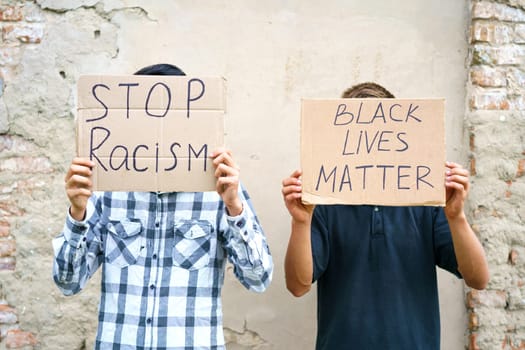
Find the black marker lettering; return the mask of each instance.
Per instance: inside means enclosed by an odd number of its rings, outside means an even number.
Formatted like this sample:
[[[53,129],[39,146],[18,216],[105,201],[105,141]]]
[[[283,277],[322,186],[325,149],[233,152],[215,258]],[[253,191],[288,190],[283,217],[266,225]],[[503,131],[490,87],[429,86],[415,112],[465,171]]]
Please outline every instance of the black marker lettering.
[[[328,177],[327,178],[324,170],[324,166],[322,165],[320,169],[320,171],[316,187],[316,192],[317,190],[318,192],[321,179],[321,175],[325,183],[329,183],[328,182],[333,175],[332,184],[332,193],[333,193],[335,189],[335,185],[336,175],[337,166],[331,171]]]
[[[149,150],[149,147],[145,145],[141,144],[137,146],[136,146],[133,152],[133,166],[134,170],[140,172],[144,172],[148,170],[148,167],[142,168],[138,168],[136,163],[138,156],[137,158],[137,153],[140,148],[144,148],[145,150]]]
[[[193,102],[199,99],[204,95],[205,91],[205,85],[203,81],[197,78],[193,78],[188,81],[188,88],[187,109],[187,118],[191,117],[190,116],[190,102]],[[201,86],[201,90],[197,97],[191,97],[191,86],[193,82],[198,82]]]
[[[130,87],[133,86],[139,86],[139,84],[137,83],[120,83],[119,86],[127,86],[127,90],[126,107],[126,119],[129,119],[130,95]]]
[[[166,116],[169,110],[171,103],[171,92],[168,86],[162,82],[158,82],[151,87],[148,93],[148,95],[145,104],[145,112],[150,116],[154,117],[158,117],[160,118]],[[167,95],[167,101],[166,108],[163,114],[154,114],[149,112],[149,102],[152,92],[155,88],[155,87],[160,85],[164,87],[166,91]]]
[[[97,96],[96,92],[96,88],[101,87],[105,88],[108,90],[110,90],[111,89],[107,86],[103,84],[97,84],[93,86],[92,90],[92,94],[95,99],[101,104],[104,109],[104,112],[102,116],[90,119],[86,119],[86,122],[90,122],[102,119],[106,117],[108,113],[108,108],[106,104]]]
[[[105,171],[109,171],[108,170],[96,155],[95,151],[99,149],[102,145],[109,137],[111,133],[110,130],[102,127],[94,127],[91,129],[90,138],[90,160],[96,159],[97,161],[100,165]],[[94,148],[93,142],[95,138],[94,135],[96,130],[100,130],[104,131],[106,135],[102,137],[102,141],[95,147]]]

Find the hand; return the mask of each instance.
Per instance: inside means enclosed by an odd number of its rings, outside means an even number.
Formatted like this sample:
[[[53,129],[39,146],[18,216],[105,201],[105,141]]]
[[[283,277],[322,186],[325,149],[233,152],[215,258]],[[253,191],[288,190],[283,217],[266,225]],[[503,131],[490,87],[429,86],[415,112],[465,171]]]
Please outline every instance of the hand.
[[[285,204],[290,214],[295,221],[302,223],[310,223],[313,211],[315,207],[314,205],[306,205],[301,202],[302,194],[302,184],[300,178],[302,174],[301,170],[297,170],[292,173],[290,177],[286,178],[282,181],[282,193]]]
[[[460,165],[452,162],[446,162],[446,179],[445,183],[446,191],[446,199],[445,214],[449,220],[459,217],[460,215],[464,215],[464,202],[467,196],[469,188],[469,172]]]
[[[211,155],[215,169],[215,176],[217,179],[216,186],[216,190],[223,200],[228,210],[229,215],[236,216],[242,213],[243,205],[238,195],[239,177],[240,169],[234,161],[230,150],[223,148],[217,148]]]
[[[91,179],[92,175],[92,169],[95,163],[85,158],[77,158],[73,159],[73,160],[69,169],[65,177],[65,185],[66,193],[71,204],[70,213],[75,220],[80,221],[84,219],[88,200],[92,193],[92,183]]]

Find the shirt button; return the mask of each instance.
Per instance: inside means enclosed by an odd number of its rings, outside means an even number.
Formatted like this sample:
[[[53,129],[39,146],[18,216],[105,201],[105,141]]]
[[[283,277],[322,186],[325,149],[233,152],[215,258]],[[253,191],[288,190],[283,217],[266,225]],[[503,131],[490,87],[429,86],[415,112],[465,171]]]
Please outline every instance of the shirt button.
[[[155,224],[156,227],[159,227],[160,225],[159,221],[158,223],[157,221]]]
[[[151,285],[150,286],[151,291],[152,290],[155,289],[155,285],[153,284]]]
[[[378,212],[380,210],[378,209],[380,208],[376,207],[375,206],[374,211]]]
[[[153,254],[152,257],[153,259],[157,259],[157,254]]]
[[[145,321],[149,324],[151,324],[152,320],[153,319],[149,318]]]

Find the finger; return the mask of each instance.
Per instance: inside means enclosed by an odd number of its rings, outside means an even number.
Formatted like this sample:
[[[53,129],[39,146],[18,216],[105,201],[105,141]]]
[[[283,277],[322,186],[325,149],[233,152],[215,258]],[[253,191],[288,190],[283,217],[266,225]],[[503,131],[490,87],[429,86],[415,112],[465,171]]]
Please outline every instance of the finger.
[[[466,187],[464,185],[457,182],[448,182],[445,185],[447,189],[452,189],[460,191],[465,191],[466,189]]]
[[[86,188],[91,189],[92,183],[91,179],[90,178],[78,175],[73,175],[66,183],[66,188]]]
[[[466,169],[460,166],[458,167],[452,167],[447,169],[446,172],[447,175],[454,174],[462,175],[465,176],[469,176],[469,171]]]
[[[282,180],[282,185],[283,187],[288,186],[299,186],[302,184],[301,180],[295,177],[289,177]]]
[[[76,187],[78,188],[72,188],[67,190],[68,195],[71,197],[75,197],[80,196],[89,197],[91,196],[91,192],[89,189],[80,187]]]
[[[288,194],[284,196],[285,201],[288,202],[293,202],[298,200],[302,198],[302,193],[298,192],[291,192],[293,193],[288,193]]]
[[[457,182],[461,184],[466,187],[467,185],[468,187],[469,179],[468,174],[461,173],[463,174],[451,174],[447,175],[446,179],[446,182]]]
[[[285,196],[292,193],[301,193],[302,191],[302,186],[293,185],[289,185],[282,188],[282,192],[283,196]]]
[[[215,151],[210,155],[213,159],[213,164],[216,165],[221,164],[219,163],[224,163],[228,165],[233,167],[237,167],[237,166],[234,161],[233,158],[231,151],[227,149],[221,148],[220,148],[216,151]]]
[[[300,170],[295,170],[291,175],[291,177],[299,179],[302,174],[302,171]]]
[[[73,176],[77,174],[82,176],[89,177],[92,175],[92,168],[84,164],[79,164],[73,163],[68,170],[67,175],[66,173],[65,180],[66,182]]]
[[[219,164],[221,165],[218,165],[215,171],[215,177],[220,178],[220,177],[231,176],[239,176],[239,170],[235,168],[228,166],[224,164]]]
[[[222,193],[226,190],[225,189],[231,186],[238,186],[238,178],[234,177],[219,177],[216,183],[216,189],[218,193]]]

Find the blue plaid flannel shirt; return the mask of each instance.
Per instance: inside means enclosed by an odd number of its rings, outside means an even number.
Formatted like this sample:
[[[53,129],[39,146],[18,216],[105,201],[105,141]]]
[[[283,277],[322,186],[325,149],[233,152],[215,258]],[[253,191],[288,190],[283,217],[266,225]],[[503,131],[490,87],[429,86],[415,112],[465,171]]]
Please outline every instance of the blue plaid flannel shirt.
[[[249,290],[260,292],[265,290],[272,278],[273,264],[265,236],[245,190],[240,186],[239,194],[244,206],[241,215],[234,217],[229,216],[219,195],[215,192],[174,192],[166,193],[144,192],[94,192],[89,201],[85,221],[78,222],[68,215],[63,232],[52,241],[55,254],[53,277],[60,290],[67,295],[78,293],[98,268],[102,266],[101,298],[99,308],[99,321],[95,349],[224,349],[222,322],[221,292],[227,258],[233,265],[235,276]]]

